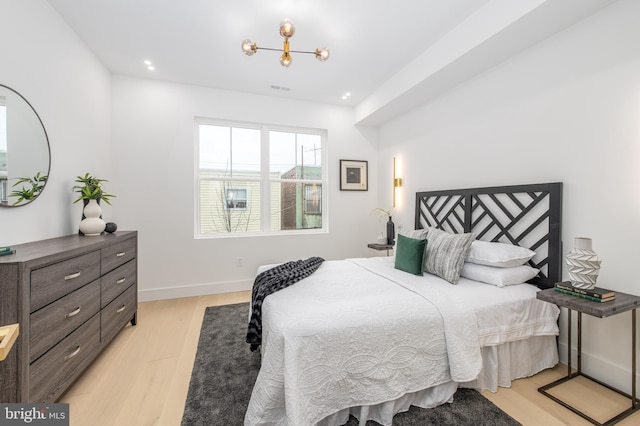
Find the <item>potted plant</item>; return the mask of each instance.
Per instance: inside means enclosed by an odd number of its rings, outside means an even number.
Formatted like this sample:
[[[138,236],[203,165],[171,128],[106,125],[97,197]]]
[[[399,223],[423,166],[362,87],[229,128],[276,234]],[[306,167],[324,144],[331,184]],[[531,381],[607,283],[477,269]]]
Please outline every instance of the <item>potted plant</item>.
[[[86,173],[84,176],[77,176],[75,182],[79,183],[72,188],[79,194],[74,203],[82,200],[84,205],[82,220],[79,227],[82,234],[87,235],[99,235],[105,230],[106,224],[102,218],[102,211],[99,204],[101,200],[110,205],[111,205],[110,198],[116,195],[107,193],[103,190],[102,183],[108,181],[106,180],[97,178]]]
[[[46,183],[47,179],[47,175],[41,175],[41,172],[38,172],[33,178],[21,177],[23,178],[18,178],[17,182],[12,185],[13,188],[21,184],[26,183],[30,185],[30,188],[25,188],[24,184],[20,189],[13,190],[9,197],[19,197],[18,200],[13,203],[14,206],[20,203],[25,200],[30,201],[36,198],[40,193],[44,187]]]
[[[89,200],[95,200],[99,204],[100,200],[102,200],[111,206],[110,197],[115,197],[115,195],[104,192],[102,186],[102,182],[108,182],[107,180],[96,178],[87,173],[83,176],[77,176],[76,182],[83,185],[76,185],[72,188],[79,194],[78,198],[73,202],[76,203],[82,199],[86,206]]]

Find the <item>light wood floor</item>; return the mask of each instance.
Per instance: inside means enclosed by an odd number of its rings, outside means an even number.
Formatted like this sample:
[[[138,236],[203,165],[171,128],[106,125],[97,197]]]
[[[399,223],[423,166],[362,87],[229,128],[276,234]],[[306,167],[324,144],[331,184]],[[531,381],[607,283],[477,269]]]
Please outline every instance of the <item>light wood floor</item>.
[[[134,426],[151,425],[180,425],[205,308],[210,306],[246,302],[251,297],[249,292],[234,293],[139,303],[138,326],[128,325],[60,400],[70,404],[71,426],[100,425]],[[517,380],[510,389],[502,388],[495,394],[484,390],[482,394],[525,426],[584,425],[591,424],[538,392],[537,388],[565,375],[567,366],[560,365],[530,378]],[[584,410],[601,422],[629,407],[630,402],[616,394],[586,381],[575,379],[561,386],[558,395]],[[640,411],[618,424],[627,426],[640,424]]]

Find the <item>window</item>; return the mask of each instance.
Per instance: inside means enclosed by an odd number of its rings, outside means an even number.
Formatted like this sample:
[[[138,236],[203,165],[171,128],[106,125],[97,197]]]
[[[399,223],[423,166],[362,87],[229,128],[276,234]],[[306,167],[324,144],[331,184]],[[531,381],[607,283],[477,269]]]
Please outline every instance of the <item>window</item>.
[[[247,189],[231,188],[227,188],[225,192],[226,194],[225,205],[226,203],[226,209],[246,210],[248,202]]]
[[[196,237],[239,235],[251,235],[286,232],[323,232],[326,228],[322,205],[322,188],[326,178],[324,155],[325,132],[313,129],[278,128],[274,126],[233,123],[223,123],[208,119],[196,118],[197,168],[196,206]]]

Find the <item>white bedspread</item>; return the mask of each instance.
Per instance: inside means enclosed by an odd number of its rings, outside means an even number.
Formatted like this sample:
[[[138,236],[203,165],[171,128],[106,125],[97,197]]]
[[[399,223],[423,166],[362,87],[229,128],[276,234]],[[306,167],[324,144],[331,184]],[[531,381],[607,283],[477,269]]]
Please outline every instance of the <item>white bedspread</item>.
[[[393,258],[372,258],[341,261],[327,261],[311,276],[266,298],[263,307],[263,331],[262,364],[245,417],[245,425],[311,425],[346,407],[377,404],[396,399],[403,395],[452,381],[465,382],[474,380],[482,367],[480,348],[540,335],[557,335],[557,307],[535,300],[536,288],[527,284],[500,288],[464,279],[455,286],[430,274],[420,277],[393,269]]]

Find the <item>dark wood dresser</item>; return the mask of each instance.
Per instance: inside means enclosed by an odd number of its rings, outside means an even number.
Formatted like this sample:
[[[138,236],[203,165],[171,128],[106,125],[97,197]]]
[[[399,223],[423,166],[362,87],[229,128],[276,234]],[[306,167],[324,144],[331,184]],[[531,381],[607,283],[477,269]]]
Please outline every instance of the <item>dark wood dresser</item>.
[[[119,231],[114,233],[97,236],[72,235],[13,246],[17,253],[13,255],[0,257],[0,326],[19,322],[19,336],[14,347],[0,366],[0,402],[55,402],[129,321],[135,326],[137,311],[137,231]]]

